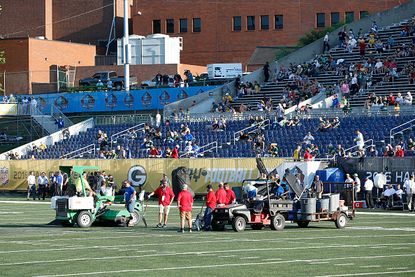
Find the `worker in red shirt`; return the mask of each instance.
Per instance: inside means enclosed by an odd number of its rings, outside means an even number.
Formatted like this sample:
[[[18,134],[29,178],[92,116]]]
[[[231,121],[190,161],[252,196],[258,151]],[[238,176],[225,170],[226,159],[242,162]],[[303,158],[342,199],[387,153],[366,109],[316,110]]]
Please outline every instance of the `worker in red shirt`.
[[[168,186],[167,181],[168,180],[162,180],[160,186],[153,192],[148,195],[148,199],[149,198],[154,195],[158,196],[159,204],[159,223],[155,226],[158,228],[165,228],[167,225],[168,217],[170,209],[170,206],[174,199],[174,193],[172,189]]]
[[[224,188],[223,187],[223,183],[219,183],[218,189],[215,194],[216,198],[217,202],[216,200],[217,205],[221,206],[226,204],[226,192]]]
[[[206,207],[204,215],[204,229],[205,231],[209,231],[211,230],[212,214],[213,211],[216,207],[216,198],[215,193],[213,190],[212,185],[208,184],[210,185],[207,185],[207,191],[208,193],[206,199]]]
[[[234,203],[236,200],[236,196],[234,192],[230,187],[227,182],[226,184],[225,182],[224,187],[224,188],[226,192],[226,203],[224,204],[228,205]]]
[[[188,187],[185,183],[182,187],[182,191],[178,194],[177,202],[180,213],[180,217],[181,219],[180,224],[180,228],[179,232],[184,233],[184,230],[185,220],[187,221],[189,229],[189,232],[192,232],[192,212],[193,198],[192,194],[188,191]]]

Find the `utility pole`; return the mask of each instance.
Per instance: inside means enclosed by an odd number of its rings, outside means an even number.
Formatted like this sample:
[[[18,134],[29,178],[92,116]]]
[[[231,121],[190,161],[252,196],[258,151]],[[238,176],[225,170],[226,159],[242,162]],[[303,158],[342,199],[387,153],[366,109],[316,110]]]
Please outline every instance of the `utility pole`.
[[[128,91],[130,90],[130,84],[129,86],[130,80],[129,76],[130,74],[129,69],[130,59],[130,55],[129,34],[129,19],[128,21],[129,15],[129,2],[128,0],[124,0],[124,36],[123,40],[124,66],[124,80],[125,90]]]

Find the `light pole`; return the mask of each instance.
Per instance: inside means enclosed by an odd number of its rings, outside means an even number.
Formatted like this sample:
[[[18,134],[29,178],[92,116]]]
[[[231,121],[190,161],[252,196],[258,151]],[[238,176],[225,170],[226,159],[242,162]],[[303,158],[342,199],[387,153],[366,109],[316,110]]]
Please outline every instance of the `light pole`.
[[[130,80],[129,75],[130,75],[129,71],[130,57],[129,33],[128,23],[129,6],[129,2],[128,0],[124,0],[124,34],[123,43],[124,63],[124,80],[125,90],[128,91],[130,90],[130,84],[129,86]]]

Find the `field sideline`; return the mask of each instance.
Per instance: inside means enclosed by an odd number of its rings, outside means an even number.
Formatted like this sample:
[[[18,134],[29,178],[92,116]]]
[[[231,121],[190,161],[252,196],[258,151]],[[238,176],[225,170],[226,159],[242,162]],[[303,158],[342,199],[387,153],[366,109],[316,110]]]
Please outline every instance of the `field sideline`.
[[[266,274],[273,276],[415,276],[415,214],[404,213],[362,212],[342,230],[337,230],[332,222],[310,224],[308,229],[299,229],[295,224],[288,224],[283,232],[276,232],[267,229],[260,231],[247,230],[241,233],[236,233],[229,229],[224,232],[198,232],[178,234],[178,209],[172,209],[169,226],[165,229],[155,229],[158,210],[150,205],[145,216],[150,227],[145,228],[143,224],[132,228],[94,226],[88,229],[66,228],[46,224],[54,219],[54,212],[48,204],[34,205],[42,202],[10,201],[0,201],[0,276],[158,276],[162,274],[170,276],[244,276]],[[195,208],[194,216],[200,210]]]

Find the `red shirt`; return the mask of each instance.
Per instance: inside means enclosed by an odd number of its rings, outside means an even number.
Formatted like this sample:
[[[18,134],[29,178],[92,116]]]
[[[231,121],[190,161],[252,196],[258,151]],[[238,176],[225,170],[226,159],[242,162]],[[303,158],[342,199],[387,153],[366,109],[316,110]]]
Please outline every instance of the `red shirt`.
[[[219,188],[216,192],[216,199],[217,204],[226,204],[226,192],[223,188]]]
[[[216,206],[216,199],[215,192],[212,190],[208,192],[206,199],[206,206],[212,209],[214,209]]]
[[[311,161],[313,157],[307,150],[304,155],[305,162],[306,161]]]
[[[235,199],[236,201],[236,196],[233,190],[232,189],[228,189],[224,191],[226,191],[226,203],[224,203],[228,205],[231,204]]]
[[[155,156],[159,155],[159,153],[157,149],[155,148],[150,151],[150,155]]]
[[[179,153],[178,148],[175,148],[172,150],[171,157],[172,158],[178,159],[179,157]]]
[[[174,193],[170,187],[166,187],[163,189],[160,185],[154,192],[154,194],[158,197],[159,201],[159,204],[166,206],[170,205],[172,200],[174,197],[175,196]]]
[[[396,151],[395,156],[398,157],[404,157],[404,153],[403,149],[400,149]]]
[[[180,206],[180,212],[188,212],[192,211],[193,198],[191,193],[187,190],[182,190],[179,194],[177,200],[179,202]]]

